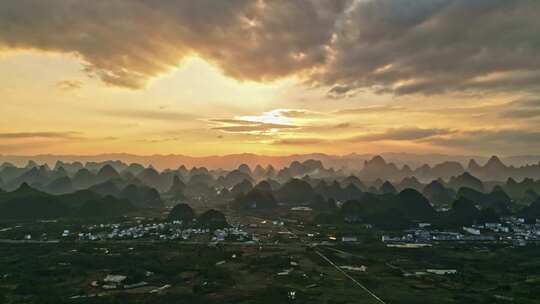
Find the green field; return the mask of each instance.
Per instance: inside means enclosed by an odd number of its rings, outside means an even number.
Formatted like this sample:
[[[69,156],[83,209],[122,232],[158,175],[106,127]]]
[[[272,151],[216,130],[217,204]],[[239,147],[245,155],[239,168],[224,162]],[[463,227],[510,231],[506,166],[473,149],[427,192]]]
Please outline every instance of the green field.
[[[318,251],[340,266],[367,266],[367,272],[345,271],[388,303],[540,303],[537,294],[540,283],[540,264],[539,247],[533,246],[515,248],[498,246],[440,246],[418,249],[388,248],[376,242],[351,246],[307,248],[299,244],[266,247],[222,245],[211,247],[204,245],[184,245],[172,242],[110,242],[52,244],[0,244],[0,291],[2,303],[169,303],[173,301],[179,303],[378,303],[372,297],[318,255]],[[126,290],[106,290],[89,284],[111,274],[122,274],[147,282],[147,286]],[[425,274],[425,269],[456,269],[458,274],[448,275]],[[149,292],[165,285],[171,286],[155,293]],[[287,269],[291,270],[288,275],[277,275]],[[294,299],[289,295],[291,291],[295,292]]]

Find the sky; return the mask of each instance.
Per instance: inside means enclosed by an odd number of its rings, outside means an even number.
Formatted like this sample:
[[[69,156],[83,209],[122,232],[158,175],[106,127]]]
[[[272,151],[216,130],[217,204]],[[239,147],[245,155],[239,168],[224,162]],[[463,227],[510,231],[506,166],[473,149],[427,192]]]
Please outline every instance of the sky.
[[[0,154],[92,154],[109,153],[211,155],[250,153],[277,155],[318,152],[332,154],[397,152],[491,155],[540,155],[540,0],[369,0],[301,1],[119,0],[97,1],[59,0],[0,1]]]

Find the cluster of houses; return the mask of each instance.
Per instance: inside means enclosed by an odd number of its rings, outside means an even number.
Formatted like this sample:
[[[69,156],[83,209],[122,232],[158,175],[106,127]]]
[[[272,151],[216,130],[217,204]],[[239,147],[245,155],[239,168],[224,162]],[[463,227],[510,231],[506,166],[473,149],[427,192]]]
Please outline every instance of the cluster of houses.
[[[252,235],[245,231],[237,227],[233,227],[229,228],[219,229],[214,230],[212,239],[210,240],[219,242],[221,241],[225,241],[225,239],[230,237],[234,240],[239,241],[257,241],[258,239],[253,235]]]
[[[510,217],[504,219],[503,222],[505,225],[509,226],[512,233],[512,240],[520,242],[540,242],[540,223],[538,220],[534,223],[527,223],[525,219],[521,218]]]
[[[523,219],[513,217],[503,218],[502,223],[487,223],[479,225],[465,226],[459,231],[446,231],[430,230],[428,225],[421,225],[416,229],[406,230],[404,235],[398,236],[383,235],[381,239],[383,243],[391,244],[402,243],[428,243],[442,241],[470,241],[497,242],[507,242],[519,245],[525,245],[529,242],[540,242],[540,223],[529,224]]]
[[[242,241],[253,241],[254,237],[252,235],[238,227],[233,227],[213,230],[206,228],[189,228],[183,227],[180,221],[172,222],[148,223],[145,224],[137,223],[132,225],[110,224],[88,225],[85,230],[77,234],[78,240],[85,241],[108,240],[131,240],[140,239],[163,240],[202,240],[199,236],[203,237],[213,242],[218,242],[227,240]]]

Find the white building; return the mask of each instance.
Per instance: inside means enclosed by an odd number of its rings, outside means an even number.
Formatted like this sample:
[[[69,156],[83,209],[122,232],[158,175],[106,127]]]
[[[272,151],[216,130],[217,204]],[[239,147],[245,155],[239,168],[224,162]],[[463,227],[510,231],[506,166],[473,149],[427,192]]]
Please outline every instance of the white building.
[[[444,275],[457,274],[457,270],[453,269],[427,269],[426,272],[428,273],[440,275]]]
[[[106,283],[109,283],[118,284],[122,283],[127,277],[122,275],[115,275],[109,274],[102,280]]]
[[[480,235],[481,233],[479,229],[477,229],[470,227],[465,227],[464,225],[463,230],[466,232],[473,235]]]
[[[343,236],[341,239],[342,242],[357,242],[357,237],[355,236]]]

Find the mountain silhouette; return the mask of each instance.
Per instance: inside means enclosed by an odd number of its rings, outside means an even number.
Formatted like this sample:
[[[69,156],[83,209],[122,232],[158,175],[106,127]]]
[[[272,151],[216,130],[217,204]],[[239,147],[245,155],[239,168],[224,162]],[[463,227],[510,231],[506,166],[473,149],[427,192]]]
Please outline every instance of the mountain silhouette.
[[[184,223],[191,222],[195,217],[195,213],[191,207],[187,204],[184,203],[175,205],[168,215],[167,219],[170,221],[178,220],[184,222]]]
[[[241,164],[238,168],[237,170],[247,175],[247,176],[251,176],[252,172],[250,168],[247,164]]]
[[[365,179],[372,179],[378,178],[387,180],[390,179],[400,179],[404,177],[402,173],[395,164],[391,163],[387,163],[381,156],[375,156],[370,160],[364,162],[363,169],[359,173],[360,178]]]
[[[364,191],[363,191],[354,184],[352,183],[346,186],[343,190],[342,200],[345,201],[349,200],[353,200],[361,198],[364,194]]]
[[[431,169],[429,173],[429,177],[432,178],[440,178],[447,179],[453,176],[456,176],[464,173],[465,171],[462,165],[458,162],[451,161],[447,161],[442,163],[434,165]]]
[[[101,195],[102,196],[113,196],[118,197],[120,190],[119,188],[113,180],[108,180],[108,181],[98,184],[96,184],[88,188],[91,191]]]
[[[253,187],[252,183],[249,180],[245,179],[239,183],[233,186],[231,190],[230,190],[232,195],[235,197],[239,195],[241,195],[245,194],[254,188]]]
[[[397,188],[401,191],[408,188],[413,189],[421,192],[424,186],[422,183],[420,183],[416,177],[412,176],[413,177],[405,177],[397,186]]]
[[[485,193],[466,187],[461,187],[457,193],[457,197],[459,198],[463,197],[484,209],[490,208],[500,215],[506,215],[510,214],[509,207],[512,201],[510,197],[499,187],[494,189],[491,193]]]
[[[298,204],[300,205],[305,204],[315,197],[316,193],[310,185],[310,184],[306,182],[295,178],[284,184],[277,192],[276,196],[279,202],[290,204]]]
[[[474,176],[467,172],[464,173],[458,176],[452,177],[449,182],[448,185],[454,189],[457,190],[463,187],[469,188],[482,192],[484,191],[484,186],[482,181]]]
[[[252,173],[252,175],[255,179],[260,180],[266,177],[267,171],[259,164],[257,164],[257,165],[254,169]]]
[[[79,189],[85,189],[91,186],[97,182],[97,180],[96,176],[87,169],[86,168],[82,168],[76,172],[72,179],[72,181],[74,188]]]
[[[423,195],[432,203],[436,205],[443,205],[450,204],[454,201],[455,195],[455,191],[449,188],[447,188],[439,181],[435,180],[430,183],[426,185],[422,191]]]
[[[215,229],[220,229],[224,228],[229,227],[229,225],[223,213],[219,211],[212,209],[209,210],[201,214],[197,219],[197,223],[201,226],[206,228]]]
[[[107,164],[100,169],[97,174],[97,181],[100,182],[104,182],[108,180],[115,179],[120,177],[119,173],[114,169],[111,165]]]
[[[277,202],[274,196],[271,192],[262,190],[258,188],[255,188],[244,194],[239,195],[231,204],[234,209],[241,210],[265,210],[272,209],[277,207]]]
[[[367,189],[366,185],[357,177],[353,175],[350,175],[342,181],[342,185],[346,186],[350,184],[353,184],[361,190],[364,191],[368,190]]]
[[[133,184],[129,184],[116,195],[112,196],[129,200],[133,206],[140,208],[154,208],[163,206],[163,202],[157,190],[148,186],[138,186]]]
[[[431,206],[429,202],[421,193],[416,190],[408,188],[402,191],[396,196],[399,202],[399,209],[404,213],[406,217],[412,220],[430,221],[434,218],[436,213],[432,206]]]
[[[480,214],[480,210],[475,206],[474,202],[464,197],[460,197],[452,204],[451,215],[450,215],[448,224],[455,227],[469,226],[477,222],[477,220]]]
[[[16,191],[0,193],[0,218],[5,219],[42,219],[72,217],[88,217],[97,216],[102,217],[117,216],[133,210],[133,206],[126,200],[120,200],[110,196],[103,198],[99,195],[93,192],[85,190],[75,192],[67,194],[55,195],[45,193],[30,187],[27,183],[23,183]]]
[[[380,190],[380,192],[384,194],[396,194],[397,192],[396,188],[388,181],[386,181],[381,185]]]
[[[245,180],[250,181],[248,182],[253,183],[254,181],[250,174],[238,169],[239,170],[234,170],[226,174],[221,184],[224,187],[229,188]]]
[[[176,175],[173,177],[173,181],[171,186],[167,192],[167,194],[171,195],[174,199],[179,200],[184,200],[185,198],[184,191],[185,193],[186,185],[181,181],[180,176]]]
[[[145,184],[153,188],[159,189],[161,191],[166,191],[167,189],[170,185],[162,176],[159,172],[158,173],[154,168],[150,167],[145,169],[135,176],[139,179]]]
[[[272,192],[274,189],[269,181],[265,180],[262,181],[253,187],[253,188],[258,190],[261,191],[268,192]]]
[[[16,186],[23,184],[21,183],[36,184],[44,184],[48,182],[49,172],[45,166],[36,166],[38,165],[25,168],[30,169],[19,176],[13,181],[11,183]]]
[[[79,217],[87,218],[90,217],[100,218],[107,217],[114,217],[126,214],[134,209],[128,200],[122,199],[118,199],[112,196],[104,196],[106,197],[94,200],[89,200],[85,201],[78,212],[77,211]]]
[[[535,223],[537,219],[538,221],[540,218],[540,200],[536,200],[528,206],[524,208],[520,211],[521,216],[522,216],[530,223]]]
[[[46,191],[53,194],[63,194],[72,192],[74,189],[73,184],[70,178],[66,176],[62,177],[60,177],[52,181],[52,182],[45,186]]]

